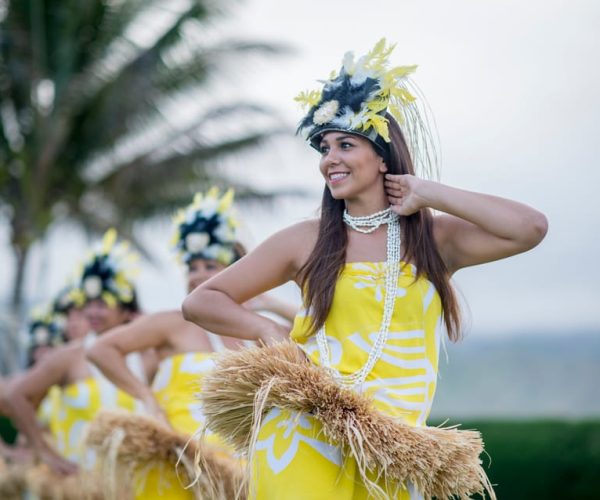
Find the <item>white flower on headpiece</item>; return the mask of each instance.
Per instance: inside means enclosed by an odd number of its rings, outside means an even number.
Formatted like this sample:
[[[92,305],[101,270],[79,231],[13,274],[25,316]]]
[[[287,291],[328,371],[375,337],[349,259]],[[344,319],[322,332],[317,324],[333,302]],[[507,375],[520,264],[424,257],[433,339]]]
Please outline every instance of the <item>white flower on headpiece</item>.
[[[351,129],[353,127],[351,126],[353,119],[354,121],[355,114],[349,106],[346,106],[341,114],[331,121],[331,124],[343,128]]]
[[[101,295],[102,289],[102,283],[101,279],[97,276],[89,276],[85,278],[82,287],[86,296],[91,299],[97,298]]]
[[[339,108],[339,102],[336,100],[332,100],[324,103],[314,112],[313,118],[313,122],[317,125],[321,125],[329,122],[335,117],[337,112]]]
[[[205,233],[192,232],[187,235],[185,239],[185,244],[187,251],[193,254],[198,253],[204,250],[208,243],[210,239],[209,235]]]
[[[222,246],[217,244],[213,244],[206,248],[207,249],[203,252],[203,256],[207,259],[217,260],[222,247]]]
[[[45,326],[39,325],[32,332],[35,345],[40,345],[47,344],[49,339],[50,335],[49,329]]]
[[[218,226],[214,232],[215,237],[219,239],[220,241],[224,242],[228,242],[233,241],[235,236],[234,232],[227,222],[224,222]]]

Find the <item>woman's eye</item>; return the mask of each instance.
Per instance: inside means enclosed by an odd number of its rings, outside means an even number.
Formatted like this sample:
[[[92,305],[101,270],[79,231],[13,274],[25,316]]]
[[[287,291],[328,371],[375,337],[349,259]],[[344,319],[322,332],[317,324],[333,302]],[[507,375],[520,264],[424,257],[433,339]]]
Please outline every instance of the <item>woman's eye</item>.
[[[322,155],[327,153],[329,151],[329,147],[325,146],[320,146],[319,150]]]
[[[341,145],[342,148],[345,149],[346,149],[352,146],[352,144],[348,142],[342,142]]]

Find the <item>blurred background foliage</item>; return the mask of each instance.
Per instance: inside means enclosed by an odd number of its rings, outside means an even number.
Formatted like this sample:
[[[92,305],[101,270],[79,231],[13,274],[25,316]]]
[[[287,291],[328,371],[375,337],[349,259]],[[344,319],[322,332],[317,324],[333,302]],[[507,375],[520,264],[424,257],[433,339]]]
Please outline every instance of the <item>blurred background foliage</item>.
[[[551,499],[572,500],[594,500],[599,498],[600,489],[598,485],[597,474],[600,469],[600,421],[567,422],[544,420],[506,421],[487,420],[463,422],[462,428],[474,428],[481,431],[489,457],[482,457],[485,466],[499,500],[547,500]]]
[[[12,310],[19,315],[23,300],[23,281],[29,249],[58,221],[71,221],[86,231],[98,233],[113,226],[140,247],[132,231],[132,223],[168,213],[189,202],[192,193],[211,184],[224,184],[223,174],[214,166],[217,159],[258,145],[284,129],[275,112],[257,103],[238,100],[236,95],[219,95],[218,82],[227,75],[220,70],[256,54],[269,56],[287,51],[284,47],[252,40],[224,40],[214,35],[214,28],[233,2],[213,2],[209,0],[164,1],[144,0],[0,0],[0,209],[8,221],[16,271],[12,291]],[[226,183],[237,188],[238,197],[261,195],[238,180],[228,178]]]

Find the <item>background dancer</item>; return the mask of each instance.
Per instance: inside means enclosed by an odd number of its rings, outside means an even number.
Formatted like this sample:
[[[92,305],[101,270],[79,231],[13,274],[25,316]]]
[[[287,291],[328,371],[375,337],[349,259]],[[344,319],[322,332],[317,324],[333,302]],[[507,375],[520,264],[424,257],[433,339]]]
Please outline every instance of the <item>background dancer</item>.
[[[65,289],[58,294],[51,306],[37,307],[32,310],[28,323],[27,346],[25,363],[27,368],[31,368],[53,349],[64,344],[68,339],[80,338],[87,333],[87,323],[77,314],[70,314],[70,310],[78,309]],[[37,413],[38,421],[45,431],[50,431],[51,425],[56,424],[58,418],[57,403],[60,397],[60,390],[58,386],[53,386],[39,405]],[[8,458],[21,462],[30,462],[32,457],[27,443],[22,434],[16,434],[13,446],[3,449]],[[19,373],[9,379],[0,381],[0,418],[10,421],[10,407],[7,402],[10,383],[14,384],[23,373]],[[59,302],[62,304],[59,311],[56,306]],[[8,427],[13,429],[11,422]]]
[[[203,374],[214,367],[212,359],[215,352],[239,348],[242,344],[239,339],[215,335],[184,319],[180,310],[149,314],[131,323],[113,329],[100,339],[87,353],[87,357],[117,386],[142,402],[151,414],[176,430],[190,436],[204,423],[200,406],[195,396]],[[232,189],[222,195],[216,187],[203,194],[197,194],[192,204],[176,216],[173,243],[187,269],[187,288],[189,292],[242,257],[245,252],[237,237],[238,222],[232,206],[234,194]],[[146,498],[160,490],[161,498],[192,498],[192,490],[183,490],[174,470],[167,470],[168,464],[156,469],[145,478],[144,487],[136,493],[138,498]],[[151,387],[135,377],[125,363],[125,356],[129,353],[150,348],[154,348],[161,362]],[[268,296],[262,296],[253,305],[282,316],[290,326],[296,311],[292,306]],[[217,437],[212,436],[209,441],[223,445]]]
[[[54,472],[69,474],[77,470],[77,464],[90,466],[94,459],[81,446],[82,432],[101,407],[107,408],[114,407],[134,410],[135,402],[131,397],[118,390],[88,364],[85,357],[85,348],[94,342],[96,337],[114,326],[128,322],[139,313],[135,290],[131,277],[132,265],[135,258],[124,242],[116,243],[117,235],[113,229],[106,233],[100,250],[91,254],[80,275],[80,292],[86,318],[92,330],[86,338],[73,341],[64,346],[57,348],[11,385],[7,399],[17,426],[25,435],[41,461],[47,463]],[[57,450],[44,439],[35,415],[35,410],[53,385],[61,386],[60,409],[61,421],[55,437]],[[152,356],[146,356],[144,360],[137,356],[131,360],[139,377],[146,378],[152,375],[155,368]]]

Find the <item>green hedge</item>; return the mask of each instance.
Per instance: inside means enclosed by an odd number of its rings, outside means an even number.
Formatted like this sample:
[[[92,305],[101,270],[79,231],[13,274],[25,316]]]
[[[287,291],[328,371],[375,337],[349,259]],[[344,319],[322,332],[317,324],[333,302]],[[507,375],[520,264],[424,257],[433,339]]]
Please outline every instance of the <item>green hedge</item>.
[[[600,421],[571,422],[539,420],[540,421],[470,421],[461,423],[462,429],[477,429],[482,433],[488,455],[482,457],[488,476],[494,485],[499,500],[600,500]],[[14,438],[13,429],[0,419],[0,428]],[[432,421],[429,425],[438,425]]]
[[[9,419],[4,416],[0,415],[0,438],[6,443],[11,444],[15,442],[17,432],[12,423]]]
[[[488,475],[495,488],[499,500],[535,500],[539,499],[568,500],[600,500],[600,421],[575,422],[539,420],[537,421],[476,421],[462,422],[461,428],[481,430],[488,456],[482,457]]]

